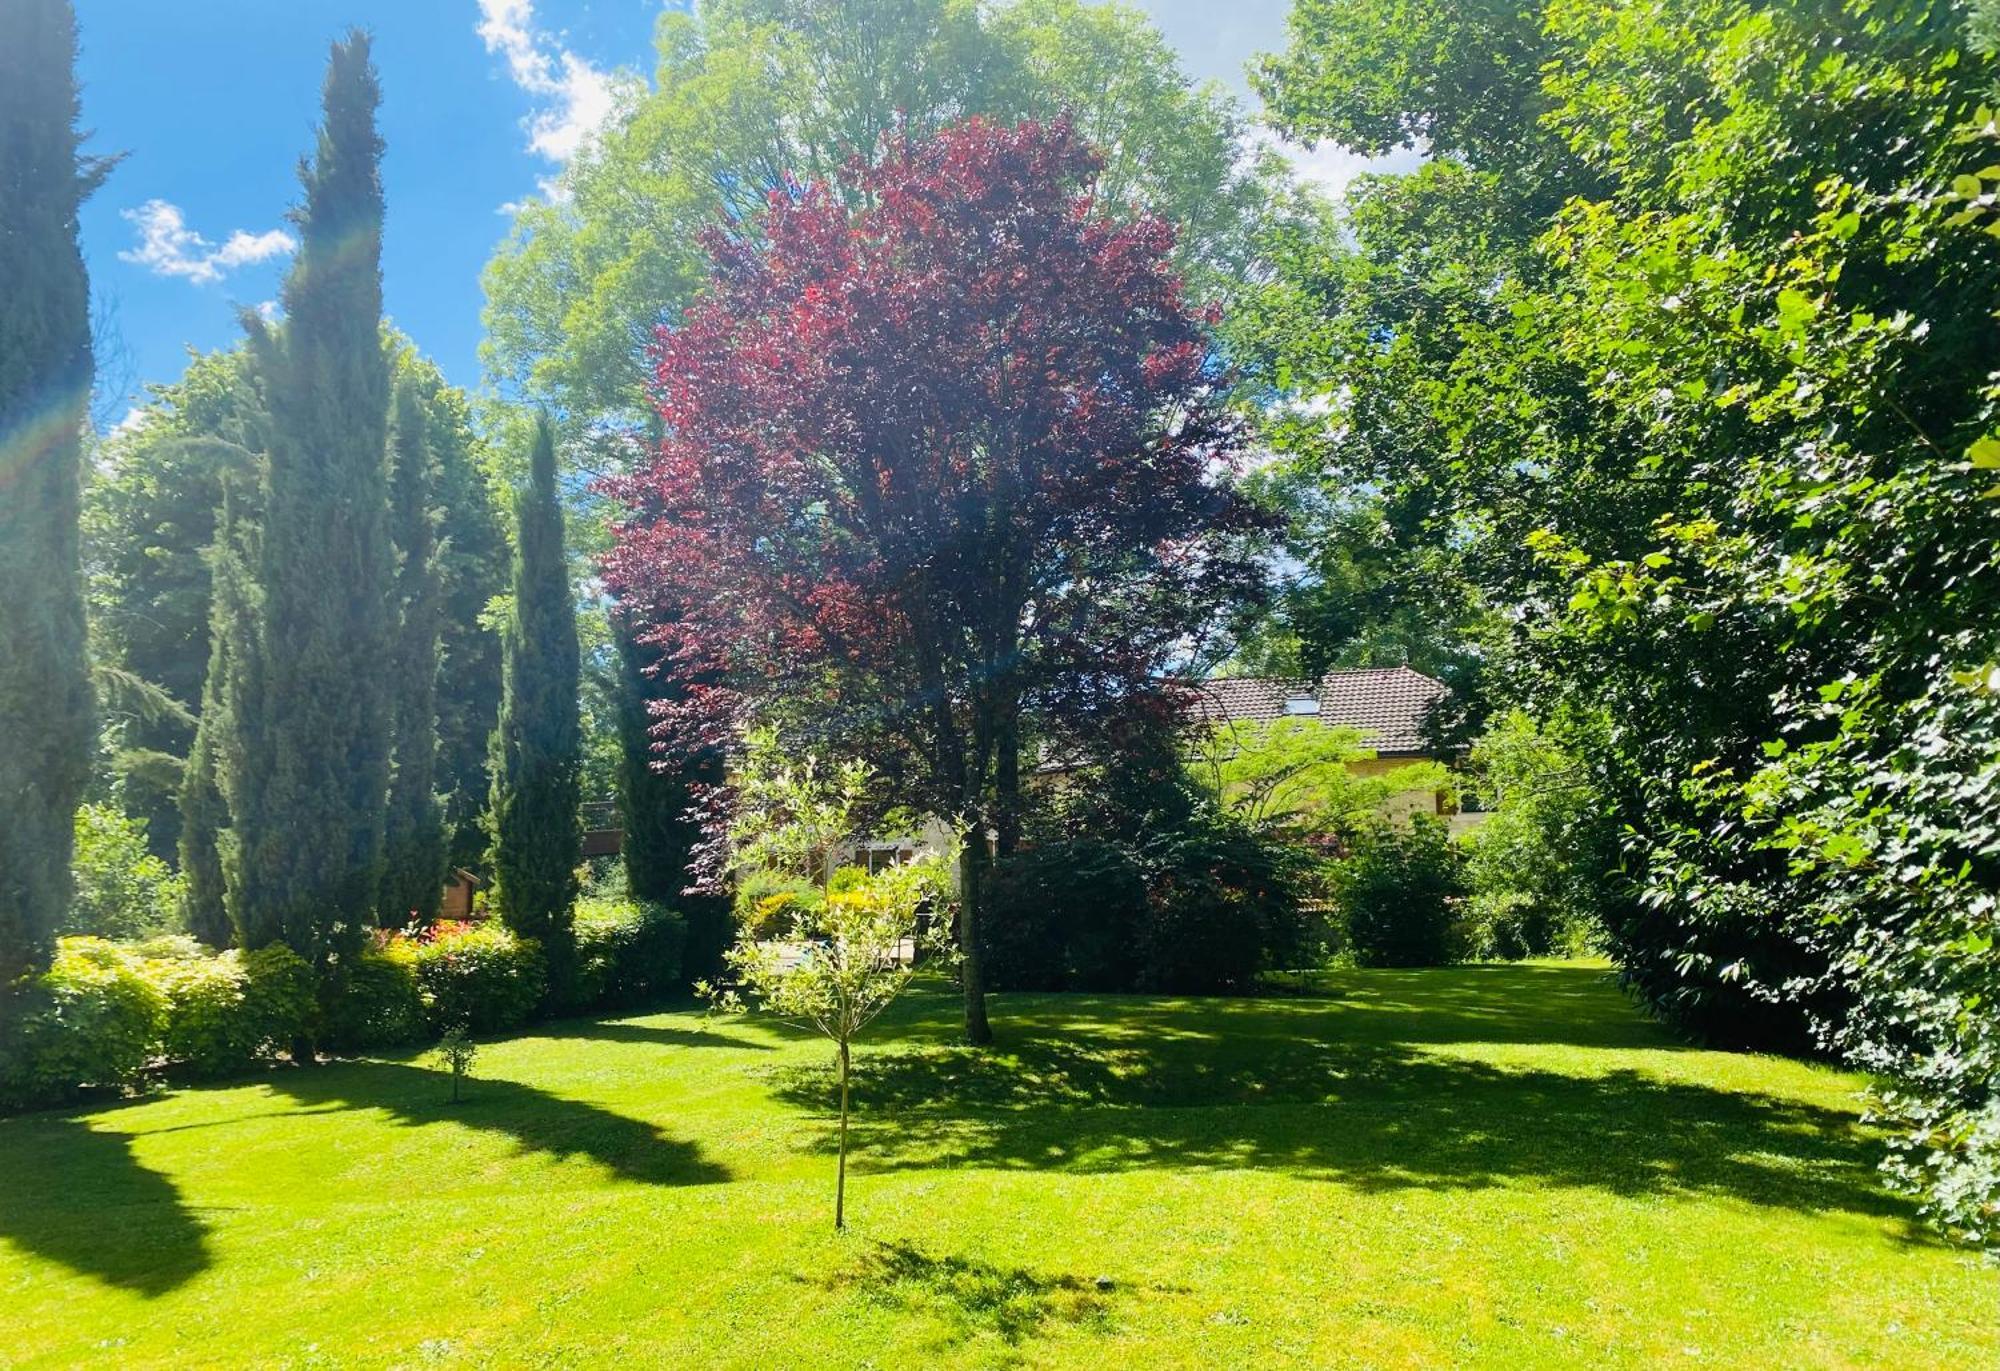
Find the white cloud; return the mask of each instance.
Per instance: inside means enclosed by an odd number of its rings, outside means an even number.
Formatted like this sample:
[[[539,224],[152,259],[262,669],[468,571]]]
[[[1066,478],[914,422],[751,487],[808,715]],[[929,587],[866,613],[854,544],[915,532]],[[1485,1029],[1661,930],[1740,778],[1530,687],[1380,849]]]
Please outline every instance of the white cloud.
[[[140,431],[151,423],[155,417],[154,412],[150,409],[132,405],[118,423],[114,425],[110,431],[110,436],[119,436]]]
[[[280,307],[278,301],[274,299],[268,299],[258,303],[255,308],[258,315],[267,323],[277,322],[280,312]]]
[[[1349,184],[1359,175],[1374,173],[1407,173],[1416,170],[1427,155],[1421,149],[1398,149],[1382,156],[1369,156],[1350,151],[1330,141],[1302,146],[1265,133],[1261,139],[1286,157],[1300,181],[1314,185],[1335,202],[1341,201]]]
[[[294,250],[297,244],[290,234],[278,228],[255,234],[234,230],[219,248],[187,226],[182,209],[161,199],[151,199],[135,209],[123,210],[120,215],[135,226],[137,246],[118,253],[119,259],[144,266],[158,276],[183,277],[196,284],[213,283],[238,267],[258,263]]]
[[[579,55],[560,46],[551,35],[534,27],[533,0],[479,0],[481,19],[477,31],[488,52],[503,55],[513,82],[543,105],[524,121],[530,150],[554,162],[565,163],[575,155],[585,138],[607,120],[617,102],[613,78]]]

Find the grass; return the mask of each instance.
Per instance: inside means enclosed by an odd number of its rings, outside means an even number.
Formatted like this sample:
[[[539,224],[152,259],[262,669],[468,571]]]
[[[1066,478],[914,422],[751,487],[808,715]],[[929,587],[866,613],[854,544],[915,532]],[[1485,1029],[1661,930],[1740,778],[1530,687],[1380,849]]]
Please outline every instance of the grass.
[[[833,1233],[827,1049],[754,1020],[706,1022],[694,1011],[565,1024],[485,1046],[463,1104],[422,1058],[356,1062],[83,1111],[0,1120],[0,1364],[905,1366],[1988,1366],[2000,1364],[2000,1272],[1934,1242],[1874,1180],[1881,1145],[1858,1121],[1854,1077],[1790,1061],[1687,1049],[1641,1020],[1593,966],[1545,964],[1340,975],[1323,995],[1253,1000],[998,996],[994,1052],[955,1048],[950,995],[913,994],[861,1050],[849,1234]]]

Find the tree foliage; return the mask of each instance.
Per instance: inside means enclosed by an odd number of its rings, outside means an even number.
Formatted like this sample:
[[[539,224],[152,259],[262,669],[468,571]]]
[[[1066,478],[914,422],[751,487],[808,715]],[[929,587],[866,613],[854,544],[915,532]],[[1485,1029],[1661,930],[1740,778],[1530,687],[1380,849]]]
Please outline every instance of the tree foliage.
[[[699,888],[699,854],[704,840],[703,797],[725,782],[722,749],[699,749],[683,756],[670,753],[654,736],[655,711],[685,699],[686,689],[664,665],[660,649],[638,641],[630,625],[614,613],[613,623],[620,676],[618,802],[622,836],[620,852],[629,891],[634,898],[677,908],[684,917],[688,929],[682,969],[689,980],[718,976],[730,939],[728,903],[720,894]]]
[[[712,292],[662,339],[657,377],[664,442],[636,475],[613,486],[630,509],[609,566],[619,592],[684,679],[703,682],[661,722],[687,744],[715,744],[746,695],[768,712],[791,701],[793,727],[818,731],[874,762],[918,807],[967,833],[962,940],[969,1034],[985,1038],[974,926],[990,828],[1000,820],[1002,755],[1017,763],[1024,722],[1055,739],[1108,712],[1162,710],[1160,671],[1222,604],[1254,583],[1256,566],[1239,543],[1259,522],[1210,469],[1231,450],[1234,429],[1218,405],[1200,322],[1184,304],[1164,223],[1106,217],[1086,190],[1099,161],[1066,124],[999,127],[975,119],[928,140],[896,138],[875,167],[849,171],[848,198],[820,185],[772,198],[767,241],[711,236]]]
[[[178,925],[181,909],[181,880],[173,868],[148,850],[144,821],[130,817],[116,806],[85,804],[77,811],[74,861],[75,896],[65,914],[60,933],[131,939],[169,931]]]
[[[1487,816],[1468,838],[1469,933],[1474,956],[1524,957],[1577,950],[1595,936],[1599,911],[1616,898],[1621,879],[1617,836],[1581,751],[1603,745],[1592,733],[1603,728],[1601,719],[1561,711],[1545,726],[1518,707],[1497,718],[1471,749],[1469,771]]]
[[[573,950],[573,918],[582,835],[579,813],[579,656],[575,606],[564,549],[564,522],[558,493],[553,428],[544,416],[534,428],[527,484],[517,493],[512,593],[503,628],[503,697],[493,742],[491,819],[495,909],[517,936],[538,942],[548,962],[550,995],[558,999],[568,992]]]
[[[746,932],[727,956],[733,984],[716,997],[725,1008],[742,1008],[744,994],[767,1012],[818,1033],[835,1045],[838,1106],[837,1172],[834,1227],[843,1229],[852,1043],[897,998],[915,974],[918,948],[925,942],[919,916],[943,889],[941,874],[922,864],[896,867],[800,912],[798,926],[788,944],[760,941]],[[928,952],[941,956],[946,949],[930,945]]]
[[[107,711],[105,721],[114,770],[124,782],[129,808],[145,819],[155,854],[171,855],[180,843],[178,767],[138,768],[126,759],[189,757],[210,653],[210,550],[226,481],[246,516],[254,512],[256,463],[265,446],[263,409],[247,348],[193,356],[179,382],[151,387],[148,403],[99,445],[84,503],[85,558],[89,575],[92,648],[102,663],[152,684],[187,711]]]
[[[324,117],[314,157],[300,168],[305,200],[296,215],[301,247],[281,291],[286,319],[281,330],[244,316],[270,417],[269,449],[261,468],[257,534],[223,550],[244,587],[243,636],[228,645],[224,705],[232,735],[220,751],[219,783],[232,819],[222,846],[230,912],[241,947],[253,950],[281,940],[306,960],[325,984],[359,953],[380,889],[390,745],[389,680],[381,669],[393,646],[393,551],[388,522],[387,425],[390,363],[380,335],[381,145],[374,120],[380,93],[364,34],[334,44],[323,90]]]
[[[1368,145],[1397,130],[1422,134],[1443,157],[1420,174],[1364,186],[1352,210],[1353,251],[1322,243],[1313,267],[1270,295],[1273,324],[1294,307],[1314,320],[1291,353],[1267,326],[1272,373],[1327,401],[1326,421],[1291,449],[1330,485],[1375,488],[1515,621],[1499,690],[1546,711],[1568,701],[1606,722],[1580,753],[1605,820],[1624,834],[1622,873],[1601,913],[1629,985],[1666,1016],[1717,1040],[1836,1050],[1896,1083],[1882,1100],[1910,1140],[1904,1173],[1954,1231],[1990,1239],[2000,1214],[1991,791],[1996,548],[1989,465],[1999,465],[1992,347],[2000,258],[1991,230],[1993,63],[1968,50],[1957,4],[1703,3],[1678,7],[1410,7],[1381,0],[1317,0],[1301,7],[1293,52],[1270,69],[1286,120]],[[1503,38],[1520,57],[1488,66],[1480,46]]]
[[[920,139],[954,120],[979,113],[1003,122],[1069,113],[1083,137],[1106,150],[1106,201],[1145,207],[1179,226],[1181,267],[1218,289],[1250,260],[1250,225],[1270,192],[1271,169],[1246,156],[1243,118],[1224,95],[1189,83],[1159,33],[1134,10],[1063,0],[1015,0],[989,7],[962,0],[716,0],[691,13],[669,12],[660,19],[652,92],[629,91],[619,115],[564,172],[561,197],[529,202],[517,213],[513,233],[486,270],[487,366],[496,379],[575,418],[641,423],[649,417],[647,352],[656,327],[688,305],[709,274],[699,235],[724,217],[752,232],[772,191],[810,183],[832,184],[850,156],[869,157],[892,130]]]
[[[17,0],[0,13],[0,297],[7,305],[0,313],[0,813],[0,1033],[6,1030],[19,981],[49,965],[56,928],[70,897],[73,822],[90,771],[93,721],[79,552],[80,444],[93,377],[88,281],[77,238],[79,207],[109,171],[110,162],[80,153],[75,20],[69,0]]]
[[[1359,729],[1330,727],[1314,716],[1255,721],[1229,721],[1216,724],[1197,738],[1190,770],[1209,788],[1216,804],[1257,830],[1296,836],[1346,836],[1366,826],[1392,797],[1412,792],[1434,792],[1451,786],[1449,771],[1437,762],[1414,762],[1377,775],[1360,775],[1349,763],[1374,759]]]
[[[194,356],[180,381],[153,386],[134,419],[100,444],[84,507],[85,554],[90,580],[91,634],[98,669],[129,673],[197,716],[210,655],[210,560],[224,484],[230,484],[239,520],[247,527],[257,521],[259,465],[268,446],[268,421],[253,360],[247,347]],[[436,468],[433,493],[441,603],[437,787],[444,796],[455,861],[475,863],[485,841],[477,835],[487,797],[486,752],[499,702],[498,638],[485,624],[487,606],[506,584],[507,536],[484,443],[473,430],[469,403],[408,340],[389,330],[396,384],[413,383],[424,405],[426,442]],[[112,769],[134,814],[146,818],[154,852],[169,856],[179,847],[181,766],[194,747],[195,720],[173,709],[120,709],[114,700],[104,712]]]
[[[442,811],[435,790],[438,751],[437,696],[442,588],[436,537],[434,503],[437,472],[426,437],[427,413],[414,381],[404,377],[395,387],[391,457],[391,534],[397,558],[389,725],[394,749],[385,823],[385,861],[378,921],[386,928],[431,921],[440,905],[447,853]]]

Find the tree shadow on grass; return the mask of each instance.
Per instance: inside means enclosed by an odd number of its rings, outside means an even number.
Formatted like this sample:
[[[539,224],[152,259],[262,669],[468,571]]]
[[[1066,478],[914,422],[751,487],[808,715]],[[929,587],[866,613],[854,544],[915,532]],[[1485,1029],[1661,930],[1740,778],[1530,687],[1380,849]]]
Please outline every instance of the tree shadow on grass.
[[[1032,1037],[1067,1032],[1099,1038],[1222,1038],[1302,1035],[1326,1040],[1413,1043],[1473,1042],[1686,1052],[1698,1050],[1634,1009],[1608,968],[1557,964],[1474,964],[1442,968],[1321,973],[1309,994],[1285,989],[1261,996],[1195,997],[1086,993],[999,994],[991,1002],[996,1028],[1018,1025]],[[960,1003],[956,996],[917,994],[906,997],[887,1022],[915,1037],[955,1037]]]
[[[989,1333],[1013,1348],[1062,1324],[1108,1331],[1111,1299],[1123,1289],[1110,1282],[1087,1281],[1074,1275],[1044,1276],[1023,1267],[1006,1267],[962,1256],[931,1256],[913,1243],[872,1243],[854,1262],[823,1277],[795,1278],[830,1292],[856,1291],[871,1302],[902,1312],[933,1312],[948,1326],[950,1343],[961,1343]]]
[[[446,1122],[507,1135],[522,1149],[561,1158],[584,1155],[624,1179],[664,1186],[716,1184],[732,1178],[725,1166],[704,1157],[698,1145],[668,1137],[651,1124],[505,1079],[475,1078],[466,1084],[462,1101],[452,1102],[449,1074],[398,1063],[365,1062],[277,1073],[269,1081],[272,1088],[304,1104],[383,1110],[399,1125],[413,1127]]]
[[[1370,1036],[1330,1015],[1316,1025],[1285,1015],[1233,1015],[1225,1004],[1220,1023],[1185,1003],[1175,1022],[1213,1025],[1215,1031],[1129,1032],[1131,1017],[1108,1014],[1098,1034],[1071,1015],[1055,1026],[1039,1016],[1002,1031],[1002,1046],[984,1051],[943,1044],[858,1053],[853,1087],[855,1167],[874,1171],[953,1166],[1104,1172],[1144,1168],[1257,1168],[1340,1182],[1368,1191],[1481,1188],[1516,1182],[1596,1189],[1621,1195],[1715,1194],[1769,1207],[1910,1218],[1908,1207],[1882,1190],[1876,1176],[1879,1142],[1849,1114],[1791,1100],[1657,1078],[1631,1069],[1589,1074],[1500,1066]],[[833,1096],[828,1067],[798,1066],[768,1073],[779,1099],[823,1112]]]
[[[522,1039],[551,1039],[597,1041],[700,1048],[727,1048],[761,1052],[773,1050],[768,1044],[705,1029],[688,1029],[652,1023],[579,1019],[545,1024],[522,1035]]]
[[[0,1144],[5,1146],[6,1174],[0,1182],[0,1235],[28,1252],[115,1287],[155,1297],[175,1289],[211,1265],[207,1225],[182,1200],[172,1180],[140,1164],[132,1154],[133,1135],[92,1128],[83,1119],[38,1114],[7,1122],[0,1130]]]

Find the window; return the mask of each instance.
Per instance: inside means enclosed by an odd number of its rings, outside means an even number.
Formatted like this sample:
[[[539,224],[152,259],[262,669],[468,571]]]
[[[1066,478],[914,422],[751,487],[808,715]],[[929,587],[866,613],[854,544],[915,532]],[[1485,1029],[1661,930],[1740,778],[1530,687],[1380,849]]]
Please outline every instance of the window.
[[[1320,703],[1316,697],[1307,695],[1288,697],[1285,706],[1285,714],[1290,715],[1317,715],[1320,711]]]

